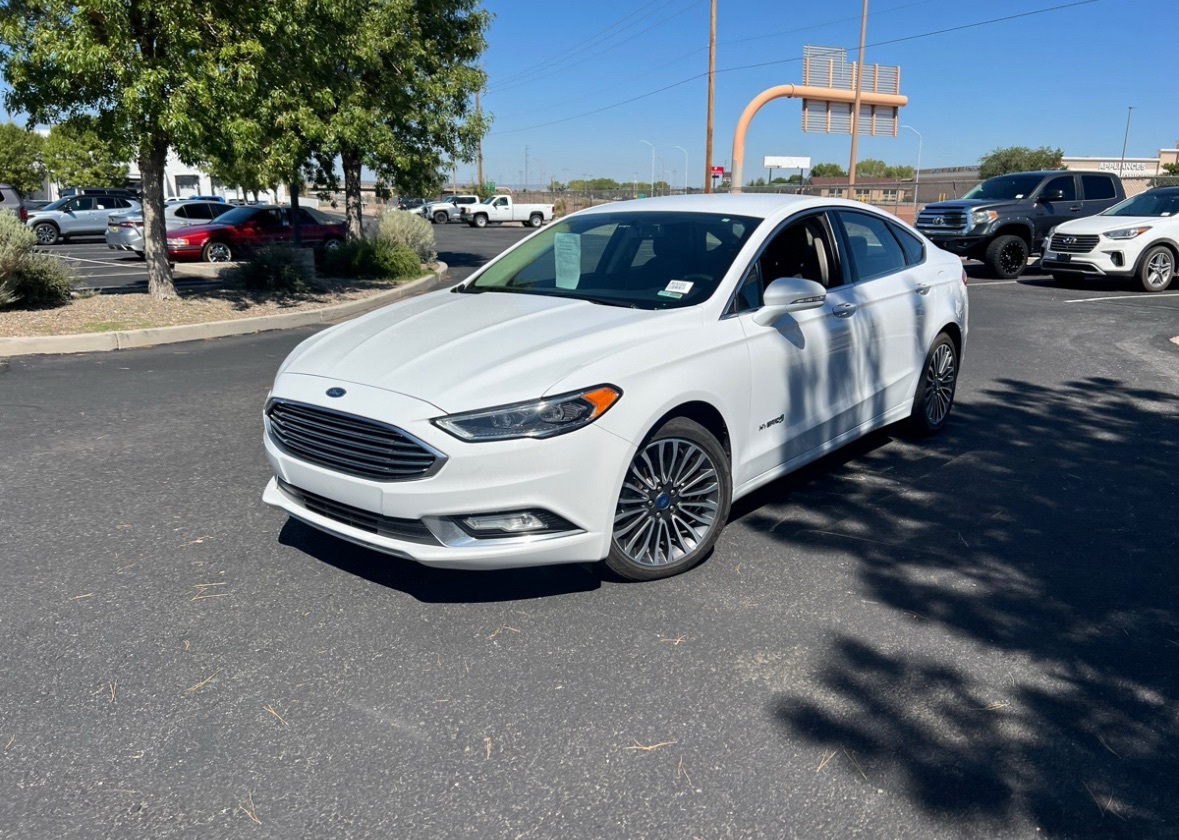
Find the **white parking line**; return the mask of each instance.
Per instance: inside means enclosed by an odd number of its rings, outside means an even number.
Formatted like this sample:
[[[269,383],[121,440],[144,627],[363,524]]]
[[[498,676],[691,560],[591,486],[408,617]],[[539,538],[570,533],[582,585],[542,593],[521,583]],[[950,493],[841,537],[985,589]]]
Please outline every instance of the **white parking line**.
[[[99,265],[118,268],[128,268],[124,263],[112,262],[104,260],[88,259],[62,255],[54,252],[53,256],[64,261],[69,261]]]
[[[1126,299],[1139,300],[1148,300],[1172,297],[1179,297],[1179,292],[1173,293],[1160,293],[1150,294],[1142,293],[1134,295],[1113,296],[1094,298],[1069,300],[1065,303],[1097,302]]]

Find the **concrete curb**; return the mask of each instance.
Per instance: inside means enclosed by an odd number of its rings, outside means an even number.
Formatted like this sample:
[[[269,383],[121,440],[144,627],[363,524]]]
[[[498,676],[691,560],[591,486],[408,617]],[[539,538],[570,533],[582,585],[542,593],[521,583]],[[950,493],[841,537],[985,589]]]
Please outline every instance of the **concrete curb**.
[[[442,287],[448,267],[440,263],[432,274],[369,297],[318,309],[290,313],[197,324],[88,334],[0,338],[0,358],[42,354],[66,354],[126,349],[255,333],[332,322],[354,316],[404,298],[424,293]]]

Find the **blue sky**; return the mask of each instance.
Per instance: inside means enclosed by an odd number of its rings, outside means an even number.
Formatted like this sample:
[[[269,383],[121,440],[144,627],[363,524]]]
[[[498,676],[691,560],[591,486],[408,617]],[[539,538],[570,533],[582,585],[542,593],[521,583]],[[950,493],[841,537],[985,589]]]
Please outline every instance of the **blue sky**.
[[[1129,106],[1133,106],[1126,157],[1152,157],[1179,142],[1179,87],[1172,66],[1179,27],[1179,0],[991,0],[982,4],[950,0],[870,0],[864,64],[899,65],[901,93],[909,98],[900,120],[920,133],[921,168],[974,165],[989,150],[1012,145],[1060,147],[1067,156],[1121,156]],[[537,3],[518,0],[486,0],[483,7],[494,14],[484,60],[489,82],[481,104],[495,119],[484,145],[484,177],[508,186],[522,182],[527,157],[529,184],[594,177],[650,181],[652,143],[657,174],[677,186],[684,183],[686,148],[689,186],[703,184],[707,93],[708,0],[607,0]],[[859,41],[862,0],[787,3],[780,0],[718,0],[713,162],[729,167],[735,123],[750,100],[769,86],[801,83],[803,45],[844,47],[854,62]],[[802,133],[799,101],[779,98],[763,107],[750,125],[745,152],[745,180],[768,174],[760,165],[764,155],[804,156],[848,168],[850,136]],[[860,138],[857,157],[916,166],[919,135],[903,128],[897,137]],[[459,164],[459,180],[473,179],[474,164]]]

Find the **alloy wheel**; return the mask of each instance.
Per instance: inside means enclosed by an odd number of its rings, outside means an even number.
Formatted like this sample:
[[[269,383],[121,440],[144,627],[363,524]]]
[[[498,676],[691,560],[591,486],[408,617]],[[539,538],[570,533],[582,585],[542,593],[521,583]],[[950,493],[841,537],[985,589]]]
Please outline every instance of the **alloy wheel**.
[[[932,428],[940,425],[945,419],[950,410],[953,400],[957,374],[955,356],[952,345],[947,342],[938,345],[931,356],[925,372],[926,387],[925,392],[925,412],[928,423]]]

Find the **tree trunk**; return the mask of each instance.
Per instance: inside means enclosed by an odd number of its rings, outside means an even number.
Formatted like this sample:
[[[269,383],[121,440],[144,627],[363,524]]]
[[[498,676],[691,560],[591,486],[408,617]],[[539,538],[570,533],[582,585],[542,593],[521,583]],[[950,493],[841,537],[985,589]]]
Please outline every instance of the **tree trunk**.
[[[363,239],[363,226],[361,192],[361,165],[360,152],[356,147],[346,146],[341,150],[341,158],[344,175],[346,220],[347,230],[346,236],[348,241],[358,241]]]
[[[160,138],[146,138],[140,147],[139,164],[141,176],[141,196],[144,219],[144,246],[148,277],[148,293],[156,300],[176,299],[177,295],[166,250],[166,237],[164,217],[164,172],[167,156],[168,144]]]

